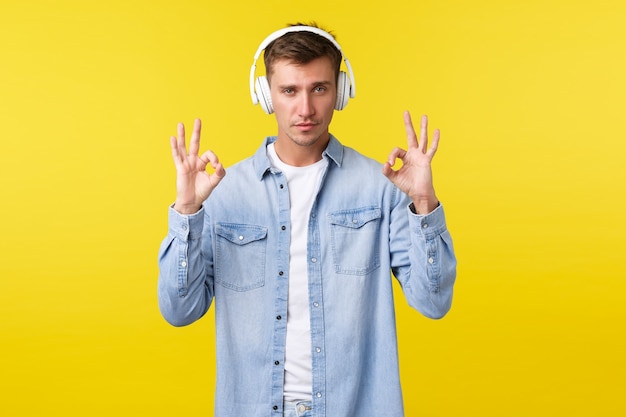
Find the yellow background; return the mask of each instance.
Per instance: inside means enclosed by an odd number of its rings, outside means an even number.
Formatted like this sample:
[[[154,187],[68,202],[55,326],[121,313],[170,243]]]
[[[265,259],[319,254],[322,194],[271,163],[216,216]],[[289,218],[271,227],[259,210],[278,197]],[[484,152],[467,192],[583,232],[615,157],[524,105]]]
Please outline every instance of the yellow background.
[[[168,140],[178,121],[204,120],[203,148],[213,148],[227,166],[256,150],[263,136],[275,133],[274,120],[249,102],[248,73],[254,52],[264,36],[290,22],[314,20],[335,32],[356,73],[358,97],[333,119],[332,131],[344,142],[383,162],[392,147],[405,144],[401,110],[430,114],[431,125],[443,131],[435,166],[436,189],[445,205],[459,260],[458,281],[452,312],[442,321],[426,320],[397,298],[402,374],[408,416],[613,416],[625,414],[626,286],[624,282],[625,189],[626,5],[621,1],[333,1],[302,2],[258,1],[38,1],[0,0],[0,174],[2,202],[0,253],[0,416],[130,416],[211,415],[214,380],[214,329],[211,316],[182,330],[168,326],[161,318],[156,305],[157,247],[166,233],[166,207],[174,199],[174,175]]]

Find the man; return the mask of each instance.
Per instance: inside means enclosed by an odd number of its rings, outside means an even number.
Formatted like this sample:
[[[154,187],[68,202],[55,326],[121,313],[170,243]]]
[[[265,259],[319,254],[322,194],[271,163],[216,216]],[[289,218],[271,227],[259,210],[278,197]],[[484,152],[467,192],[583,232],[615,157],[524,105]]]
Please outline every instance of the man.
[[[419,142],[408,113],[404,115],[409,149],[395,148],[383,166],[343,145],[328,130],[335,109],[342,109],[353,94],[353,79],[340,70],[342,52],[332,36],[318,28],[298,25],[272,34],[258,50],[265,49],[266,78],[260,76],[252,93],[268,113],[275,112],[278,136],[267,138],[255,154],[225,171],[214,152],[199,153],[201,125],[196,119],[187,151],[183,124],[178,125],[178,136],[170,139],[177,174],[177,199],[169,211],[169,232],[160,249],[159,304],[165,320],[176,326],[188,325],[203,316],[214,301],[216,326],[217,376],[215,407],[216,417],[273,416],[362,417],[403,416],[399,375],[391,271],[399,281],[409,304],[428,317],[441,318],[450,308],[457,264],[442,209],[434,190],[430,163],[437,149],[439,134],[436,130],[429,148],[427,142],[427,118],[422,117]],[[398,157],[404,164],[397,170],[392,167]],[[205,170],[209,164],[215,170],[211,175]]]

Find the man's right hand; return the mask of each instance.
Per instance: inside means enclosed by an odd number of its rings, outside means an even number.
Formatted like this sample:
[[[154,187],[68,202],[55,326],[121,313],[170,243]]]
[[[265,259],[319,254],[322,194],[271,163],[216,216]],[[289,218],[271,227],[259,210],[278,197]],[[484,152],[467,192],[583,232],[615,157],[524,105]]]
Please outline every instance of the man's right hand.
[[[192,214],[197,212],[213,190],[219,183],[226,173],[217,156],[210,150],[198,155],[199,150],[201,127],[201,120],[195,119],[193,131],[188,150],[187,152],[185,141],[185,129],[182,123],[178,123],[177,137],[172,136],[170,140],[173,159],[176,167],[177,175],[176,183],[177,193],[174,209],[182,214]],[[214,170],[214,174],[209,174],[206,169],[209,162]]]

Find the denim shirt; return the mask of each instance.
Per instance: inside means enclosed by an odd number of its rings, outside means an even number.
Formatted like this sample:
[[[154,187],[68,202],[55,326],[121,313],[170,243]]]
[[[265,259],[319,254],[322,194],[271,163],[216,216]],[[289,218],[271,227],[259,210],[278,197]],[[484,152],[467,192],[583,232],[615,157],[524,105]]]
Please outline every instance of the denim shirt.
[[[323,156],[329,163],[308,220],[308,275],[312,356],[312,415],[318,417],[394,417],[403,415],[391,270],[398,280],[409,304],[429,318],[441,318],[450,309],[456,272],[456,261],[442,206],[427,215],[412,214],[408,197],[394,186],[382,173],[380,164],[341,144],[332,136]],[[213,303],[216,323],[216,370],[215,417],[282,416],[288,285],[290,230],[289,196],[284,175],[270,166],[265,147],[277,138],[269,136],[254,155],[229,168],[226,176],[195,215],[181,215],[169,208],[169,233],[160,246],[158,296],[160,309],[165,319],[174,326],[187,325],[202,317]]]

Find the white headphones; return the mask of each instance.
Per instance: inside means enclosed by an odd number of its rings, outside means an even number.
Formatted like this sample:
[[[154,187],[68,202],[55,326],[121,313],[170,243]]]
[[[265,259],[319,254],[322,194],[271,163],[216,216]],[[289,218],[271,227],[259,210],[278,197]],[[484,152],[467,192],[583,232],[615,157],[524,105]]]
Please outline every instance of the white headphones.
[[[256,78],[256,84],[254,79],[256,63],[262,51],[273,41],[287,33],[301,31],[311,32],[319,35],[330,41],[341,53],[349,75],[349,79],[345,72],[340,71],[337,82],[337,99],[335,105],[335,110],[342,110],[348,104],[348,98],[355,98],[355,81],[351,66],[347,58],[343,53],[340,46],[330,34],[323,30],[315,27],[307,26],[291,26],[277,31],[269,35],[260,45],[254,57],[250,72],[250,91],[253,104],[260,104],[264,111],[268,114],[274,113],[269,84],[265,76],[260,76]]]

